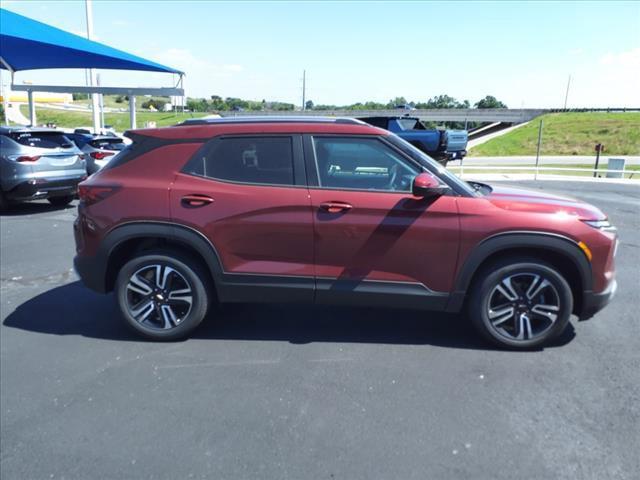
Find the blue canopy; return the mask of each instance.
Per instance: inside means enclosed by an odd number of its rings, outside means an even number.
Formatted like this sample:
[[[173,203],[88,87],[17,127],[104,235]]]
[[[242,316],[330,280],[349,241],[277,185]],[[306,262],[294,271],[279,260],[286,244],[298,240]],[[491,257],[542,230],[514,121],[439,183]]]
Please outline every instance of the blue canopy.
[[[135,70],[183,74],[183,72],[110,47],[0,8],[0,47],[1,67],[15,71],[41,69],[76,68],[89,68]]]

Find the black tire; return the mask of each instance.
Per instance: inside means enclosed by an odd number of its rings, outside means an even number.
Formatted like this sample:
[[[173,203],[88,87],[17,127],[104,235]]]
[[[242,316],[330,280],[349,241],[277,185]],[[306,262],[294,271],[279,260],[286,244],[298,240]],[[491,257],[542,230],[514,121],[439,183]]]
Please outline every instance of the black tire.
[[[153,252],[144,252],[129,261],[121,268],[115,283],[115,292],[120,309],[127,324],[136,332],[149,339],[160,341],[169,341],[182,339],[188,336],[204,319],[211,303],[213,289],[209,275],[193,258],[185,254],[171,251],[155,251]],[[184,291],[185,287],[190,290],[191,304],[187,308],[187,302],[170,303],[172,292],[158,288],[158,281],[145,283],[143,292],[152,287],[154,293],[146,296],[135,290],[136,282],[140,282],[140,277],[147,282],[150,275],[155,278],[157,266],[173,269],[178,274],[170,273],[170,282],[175,289],[172,293]],[[153,307],[147,307],[145,303],[141,305],[146,309],[136,317],[134,307],[147,300],[153,303]],[[168,305],[175,321],[170,321],[171,315],[166,312]],[[134,274],[139,274],[135,281],[130,283]],[[166,270],[161,270],[159,274],[164,277]],[[150,310],[147,318],[142,318],[146,313]]]
[[[552,266],[536,259],[510,258],[496,263],[480,272],[473,285],[467,306],[470,320],[482,336],[496,345],[513,349],[528,349],[541,346],[562,333],[567,327],[573,307],[573,296],[569,285],[564,277]],[[513,315],[510,314],[513,307]]]
[[[71,203],[74,200],[75,196],[73,195],[69,195],[65,196],[60,196],[52,197],[48,198],[48,200],[53,206],[60,207],[64,207]]]
[[[3,193],[1,189],[0,191],[0,212],[5,212],[9,210],[10,203],[9,202],[6,198],[4,192]]]

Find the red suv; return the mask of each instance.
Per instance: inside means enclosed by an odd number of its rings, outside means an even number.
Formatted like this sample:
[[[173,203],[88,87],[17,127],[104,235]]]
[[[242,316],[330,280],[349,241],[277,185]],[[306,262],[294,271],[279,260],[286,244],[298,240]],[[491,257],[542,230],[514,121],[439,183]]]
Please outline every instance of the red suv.
[[[614,267],[617,233],[600,210],[580,201],[533,191],[462,181],[420,151],[391,133],[347,118],[246,117],[194,121],[168,128],[129,131],[132,143],[99,172],[80,185],[79,215],[75,224],[76,269],[86,285],[99,292],[114,291],[125,321],[144,336],[158,340],[183,338],[202,321],[213,302],[299,302],[401,307],[451,312],[464,311],[484,337],[504,346],[521,349],[541,345],[564,330],[572,313],[586,319],[605,306],[615,293]]]

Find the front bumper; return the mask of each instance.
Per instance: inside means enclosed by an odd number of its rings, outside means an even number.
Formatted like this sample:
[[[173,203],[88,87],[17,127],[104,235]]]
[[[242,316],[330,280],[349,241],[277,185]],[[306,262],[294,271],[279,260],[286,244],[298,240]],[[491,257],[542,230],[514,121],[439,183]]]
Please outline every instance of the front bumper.
[[[586,320],[592,317],[606,306],[613,298],[617,290],[617,282],[614,278],[607,288],[602,293],[584,292],[583,296],[582,310],[579,316],[579,320]]]

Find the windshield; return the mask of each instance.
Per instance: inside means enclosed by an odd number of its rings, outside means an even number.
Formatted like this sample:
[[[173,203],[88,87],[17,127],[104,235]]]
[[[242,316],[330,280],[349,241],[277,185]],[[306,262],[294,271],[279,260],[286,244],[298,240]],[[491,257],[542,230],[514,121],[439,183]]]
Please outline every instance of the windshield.
[[[479,192],[473,187],[448,170],[423,152],[404,140],[394,134],[390,134],[385,138],[391,143],[400,149],[414,160],[418,162],[429,171],[446,180],[450,185],[454,185],[460,190],[471,196],[478,196]]]
[[[122,151],[126,146],[122,139],[116,137],[114,138],[105,138],[99,139],[89,142],[92,147],[103,150],[115,150]]]

